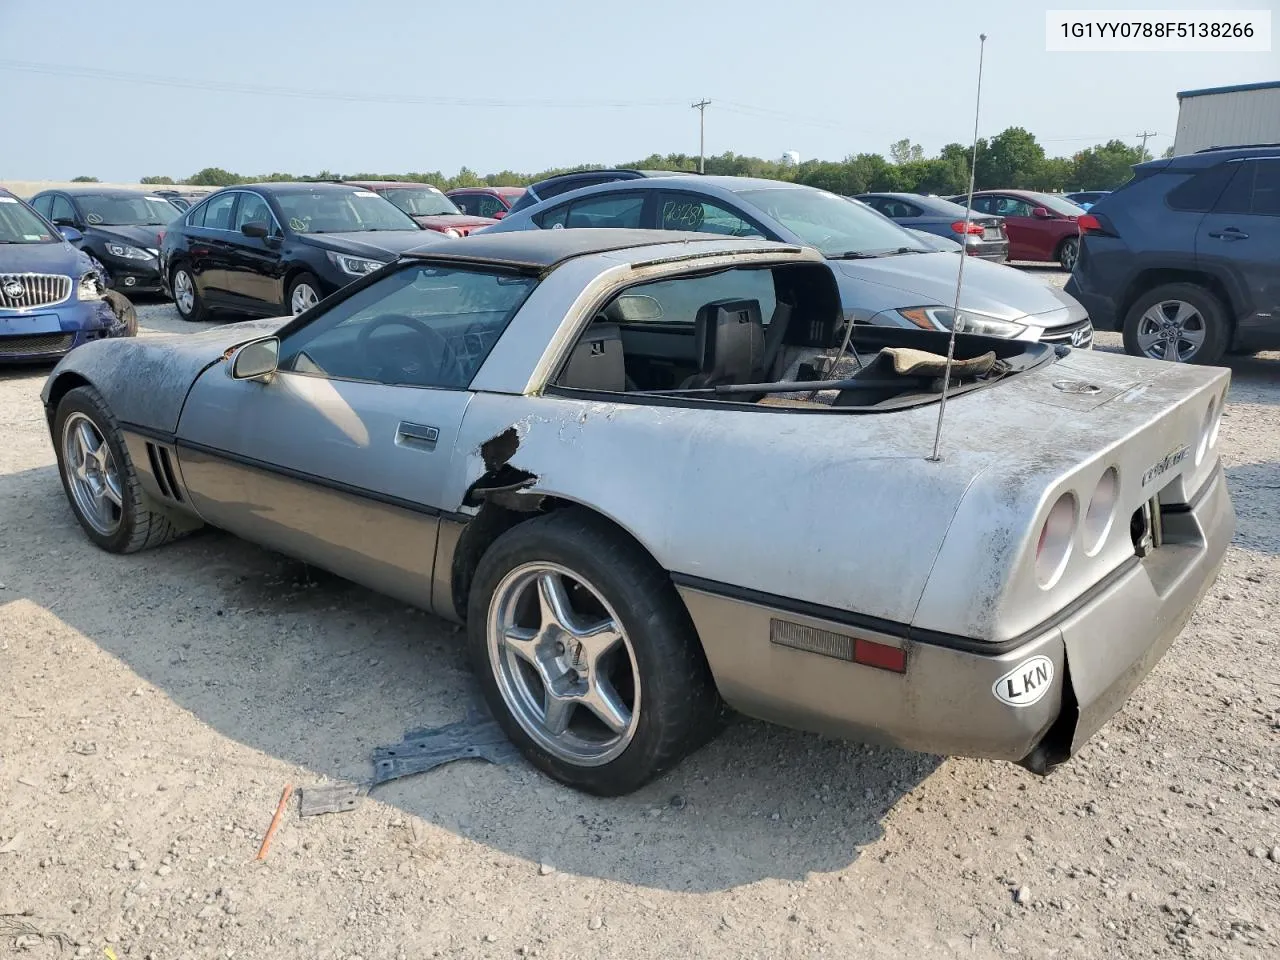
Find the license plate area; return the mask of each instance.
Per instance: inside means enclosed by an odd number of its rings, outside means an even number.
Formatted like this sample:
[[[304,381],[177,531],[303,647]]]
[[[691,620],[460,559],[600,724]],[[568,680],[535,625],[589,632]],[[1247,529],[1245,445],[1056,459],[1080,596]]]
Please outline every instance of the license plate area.
[[[1163,522],[1158,494],[1146,501],[1132,515],[1130,523],[1131,536],[1137,556],[1141,558],[1147,557],[1162,545],[1165,540]]]

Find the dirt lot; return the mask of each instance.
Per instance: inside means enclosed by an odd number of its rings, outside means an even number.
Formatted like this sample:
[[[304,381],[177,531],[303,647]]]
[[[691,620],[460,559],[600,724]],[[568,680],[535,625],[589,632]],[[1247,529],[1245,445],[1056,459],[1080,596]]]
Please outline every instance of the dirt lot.
[[[46,370],[0,371],[0,953],[37,957],[229,958],[620,957],[1262,957],[1280,956],[1280,634],[1280,355],[1233,359],[1234,382],[1221,440],[1240,528],[1220,580],[1169,654],[1118,717],[1068,766],[1041,780],[1011,765],[937,758],[832,741],[743,721],[668,777],[629,799],[596,801],[560,788],[525,767],[464,762],[377,788],[355,812],[300,819],[295,797],[264,863],[254,859],[284,786],[369,774],[371,750],[421,726],[461,719],[472,690],[453,627],[331,578],[309,578],[299,565],[215,532],[130,558],[107,556],[87,543],[65,503],[37,396]],[[142,307],[143,331],[189,330],[166,304]]]

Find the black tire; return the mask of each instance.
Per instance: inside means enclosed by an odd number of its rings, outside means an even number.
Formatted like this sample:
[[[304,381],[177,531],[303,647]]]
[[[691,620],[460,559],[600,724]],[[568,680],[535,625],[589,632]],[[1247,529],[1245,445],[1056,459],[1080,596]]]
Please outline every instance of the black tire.
[[[320,283],[313,274],[306,272],[302,272],[292,278],[286,291],[283,309],[286,314],[295,315],[292,306],[295,293],[301,285],[308,285],[318,298],[322,298]]]
[[[1069,237],[1062,241],[1058,248],[1056,256],[1062,268],[1068,272],[1072,271],[1078,258],[1079,252],[1079,238]]]
[[[54,418],[53,437],[60,478],[73,512],[90,540],[108,552],[127,554],[166,543],[182,535],[166,516],[149,508],[149,501],[142,489],[122,438],[117,421],[96,389],[90,386],[82,386],[69,391],[59,402]],[[84,514],[73,495],[66,465],[63,437],[65,424],[72,415],[78,413],[89,419],[108,446],[119,476],[121,491],[120,520],[118,527],[113,533],[106,535],[97,530]]]
[[[676,764],[718,734],[726,715],[691,619],[667,574],[642,548],[584,509],[568,508],[521,523],[500,536],[483,554],[473,579],[467,611],[469,653],[487,703],[504,730],[532,764],[559,782],[595,795],[612,796],[628,794]],[[588,577],[613,608],[633,648],[643,697],[633,737],[622,754],[599,766],[574,765],[548,752],[527,734],[504,700],[489,657],[487,627],[491,599],[501,580],[518,566],[537,561],[556,563]]]
[[[132,337],[136,336],[138,331],[138,321],[135,307],[127,297],[114,290],[106,290],[103,298],[108,302],[116,316],[124,322],[126,329],[125,336]]]
[[[1231,335],[1228,311],[1224,305],[1213,293],[1201,286],[1191,283],[1173,283],[1157,287],[1147,292],[1132,305],[1126,315],[1123,330],[1125,351],[1134,356],[1153,356],[1144,350],[1140,338],[1140,328],[1145,313],[1154,306],[1164,301],[1181,301],[1193,307],[1203,319],[1204,338],[1199,348],[1184,358],[1182,362],[1209,365],[1218,364],[1230,343]]]
[[[175,308],[182,319],[191,322],[200,322],[208,319],[208,311],[195,283],[188,264],[180,263],[172,269],[170,276],[170,289],[173,293]],[[190,285],[191,295],[191,306],[190,310],[185,310],[179,297],[177,276],[181,273],[185,275]]]

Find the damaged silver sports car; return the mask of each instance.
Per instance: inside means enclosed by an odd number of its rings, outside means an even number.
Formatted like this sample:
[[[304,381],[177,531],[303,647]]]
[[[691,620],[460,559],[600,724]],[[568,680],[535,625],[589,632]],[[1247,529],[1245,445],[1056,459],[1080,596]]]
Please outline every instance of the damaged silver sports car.
[[[1167,649],[1214,579],[1236,523],[1216,446],[1229,372],[969,334],[957,336],[949,397],[939,404],[948,334],[844,324],[834,275],[815,251],[775,243],[663,232],[581,230],[500,234],[432,244],[361,279],[296,317],[239,323],[192,335],[92,342],[59,362],[42,390],[62,480],[75,516],[96,545],[120,554],[158,545],[204,525],[218,527],[466,625],[470,653],[492,711],[533,764],[565,783],[602,795],[630,792],[713,737],[728,708],[790,726],[929,752],[1006,759],[1041,773],[1072,755],[1122,704]],[[945,412],[939,457],[931,456],[940,406]]]

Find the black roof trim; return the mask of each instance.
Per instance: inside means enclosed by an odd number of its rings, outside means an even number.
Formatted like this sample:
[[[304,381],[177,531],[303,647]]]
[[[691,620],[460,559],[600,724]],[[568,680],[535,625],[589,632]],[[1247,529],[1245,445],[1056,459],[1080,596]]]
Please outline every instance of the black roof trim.
[[[1179,92],[1176,95],[1179,100],[1209,95],[1233,93],[1267,89],[1280,89],[1280,80],[1226,86],[1214,88],[1204,88]]]

